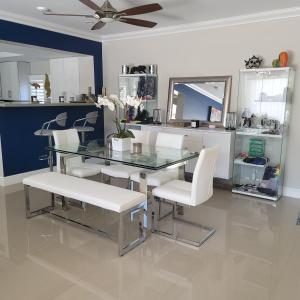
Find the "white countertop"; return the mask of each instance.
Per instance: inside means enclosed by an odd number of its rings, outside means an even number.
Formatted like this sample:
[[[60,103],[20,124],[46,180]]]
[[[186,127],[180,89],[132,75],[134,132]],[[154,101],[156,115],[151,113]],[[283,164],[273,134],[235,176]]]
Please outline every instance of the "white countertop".
[[[199,131],[214,132],[230,134],[234,132],[236,131],[234,131],[227,130],[224,128],[216,128],[200,127],[196,128],[188,127],[180,127],[172,125],[166,124],[157,125],[153,124],[127,124],[130,126],[140,126],[147,127],[164,128],[168,128],[178,130],[186,130]]]
[[[56,102],[58,103],[34,103],[27,101],[15,101],[9,102],[1,101],[0,99],[0,108],[10,108],[33,107],[58,107],[63,106],[61,107],[70,106],[94,106],[94,104],[92,103],[70,103],[66,102],[62,103]]]

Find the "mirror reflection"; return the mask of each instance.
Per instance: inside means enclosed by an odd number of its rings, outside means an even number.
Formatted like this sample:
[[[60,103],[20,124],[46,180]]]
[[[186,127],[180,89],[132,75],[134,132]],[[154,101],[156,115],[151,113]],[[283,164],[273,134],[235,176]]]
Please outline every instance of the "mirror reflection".
[[[94,66],[93,57],[77,53],[68,52],[22,44],[0,41],[0,101],[30,101],[32,100],[42,102],[49,101],[53,102],[66,101],[82,101],[85,95],[95,93],[94,82]]]
[[[178,78],[170,79],[169,101],[168,114],[168,121],[181,121],[198,120],[213,123],[222,123],[224,114],[227,110],[228,106],[230,85],[229,82],[231,78],[227,77],[213,78]]]

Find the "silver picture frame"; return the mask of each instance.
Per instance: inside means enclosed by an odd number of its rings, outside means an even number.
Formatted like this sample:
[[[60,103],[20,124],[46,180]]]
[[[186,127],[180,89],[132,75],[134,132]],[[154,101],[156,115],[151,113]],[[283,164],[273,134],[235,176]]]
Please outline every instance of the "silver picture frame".
[[[225,82],[224,93],[223,108],[220,122],[211,122],[207,120],[199,120],[201,124],[200,126],[207,126],[211,124],[215,125],[217,127],[226,127],[226,116],[229,109],[230,98],[231,94],[232,76],[207,76],[205,77],[173,77],[169,79],[169,86],[168,99],[167,114],[166,119],[167,117],[166,123],[171,125],[178,124],[185,124],[192,121],[187,119],[172,119],[173,99],[174,91],[174,85],[177,83],[195,84],[195,83],[218,82]]]

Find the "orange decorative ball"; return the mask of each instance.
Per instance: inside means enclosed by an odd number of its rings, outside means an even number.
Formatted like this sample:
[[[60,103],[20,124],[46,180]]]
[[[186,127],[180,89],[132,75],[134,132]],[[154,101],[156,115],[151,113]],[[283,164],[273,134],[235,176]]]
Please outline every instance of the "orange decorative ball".
[[[282,67],[287,67],[288,63],[288,53],[286,52],[281,52],[279,55],[279,66]]]

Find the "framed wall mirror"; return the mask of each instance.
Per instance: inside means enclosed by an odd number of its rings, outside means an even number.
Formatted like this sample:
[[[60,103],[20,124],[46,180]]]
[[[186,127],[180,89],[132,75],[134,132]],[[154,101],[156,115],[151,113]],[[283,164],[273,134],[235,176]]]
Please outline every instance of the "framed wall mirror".
[[[192,120],[199,120],[202,125],[214,124],[219,127],[224,126],[227,111],[229,106],[232,77],[230,76],[218,76],[216,77],[204,77],[170,78],[169,85],[167,123],[174,123],[189,122]]]

